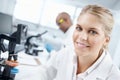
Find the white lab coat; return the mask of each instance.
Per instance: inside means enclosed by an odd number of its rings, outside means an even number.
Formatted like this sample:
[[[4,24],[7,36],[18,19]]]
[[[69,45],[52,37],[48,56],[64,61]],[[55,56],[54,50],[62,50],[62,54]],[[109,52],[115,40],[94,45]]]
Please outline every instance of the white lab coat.
[[[73,73],[74,74],[75,74],[74,69],[74,65],[75,67],[74,63],[77,61],[75,61],[76,59],[75,54],[73,50],[69,48],[65,48],[67,49],[62,50],[57,54],[53,55],[51,59],[49,61],[47,65],[47,66],[42,67],[44,68],[44,72],[40,71],[40,75],[43,75],[40,77],[44,80],[75,80]],[[105,57],[96,69],[91,72],[85,79],[86,80],[120,80],[120,72],[118,68],[114,65],[108,52],[106,52],[106,56]]]
[[[67,46],[71,46],[72,48],[73,44],[73,34],[75,27],[74,25],[70,27],[64,34],[61,41],[62,41],[62,43],[64,47]]]
[[[51,36],[53,37],[49,36],[51,35],[45,36],[42,37],[44,42],[50,45],[49,47],[53,48],[52,49],[52,51],[56,50],[54,51],[59,51],[60,50],[66,46],[73,46],[73,40],[72,39],[74,38],[72,38],[75,27],[73,26],[71,26],[65,33],[60,30],[59,35],[60,33],[59,37],[58,35],[55,37]],[[50,52],[51,52],[51,51],[50,50]]]

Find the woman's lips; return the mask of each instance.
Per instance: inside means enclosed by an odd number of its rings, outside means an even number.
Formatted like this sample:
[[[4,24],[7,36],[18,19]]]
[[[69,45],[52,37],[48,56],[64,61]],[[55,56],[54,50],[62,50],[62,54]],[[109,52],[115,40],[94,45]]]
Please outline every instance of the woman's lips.
[[[88,45],[89,44],[79,42],[76,42],[77,46],[81,48],[91,47]]]

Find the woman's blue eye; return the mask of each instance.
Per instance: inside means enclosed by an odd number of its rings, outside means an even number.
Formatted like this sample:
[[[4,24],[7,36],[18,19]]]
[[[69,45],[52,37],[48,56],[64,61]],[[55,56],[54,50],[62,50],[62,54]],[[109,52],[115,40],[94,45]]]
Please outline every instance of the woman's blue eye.
[[[81,27],[76,27],[76,30],[81,31],[82,30]]]
[[[89,33],[93,35],[97,34],[97,32],[92,30],[90,30]]]

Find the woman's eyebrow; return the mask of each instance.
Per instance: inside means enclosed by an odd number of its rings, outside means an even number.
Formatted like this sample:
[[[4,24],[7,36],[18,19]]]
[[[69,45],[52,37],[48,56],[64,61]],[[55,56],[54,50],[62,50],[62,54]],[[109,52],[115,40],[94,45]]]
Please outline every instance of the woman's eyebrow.
[[[79,27],[81,27],[81,25],[79,24],[75,24]]]
[[[88,29],[99,31],[98,30],[100,29],[98,28],[94,28],[92,27]]]
[[[96,28],[95,28],[90,28],[88,29],[97,30]]]

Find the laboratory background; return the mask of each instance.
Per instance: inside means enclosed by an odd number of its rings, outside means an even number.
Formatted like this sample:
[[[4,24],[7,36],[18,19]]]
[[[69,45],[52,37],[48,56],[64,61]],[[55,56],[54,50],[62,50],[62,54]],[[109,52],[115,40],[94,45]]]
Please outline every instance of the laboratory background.
[[[0,0],[0,70],[0,77],[4,78],[0,80],[9,80],[9,78],[11,78],[10,80],[33,80],[28,78],[27,77],[36,75],[37,73],[38,66],[39,66],[46,63],[53,54],[61,49],[62,45],[61,46],[61,41],[64,37],[64,32],[61,31],[56,23],[56,18],[58,14],[62,12],[66,12],[69,13],[74,25],[76,22],[78,16],[82,8],[83,7],[88,4],[98,4],[104,6],[109,9],[112,13],[114,17],[115,22],[111,37],[110,43],[108,49],[112,58],[114,62],[119,68],[120,69],[120,18],[120,1],[118,0]],[[5,59],[12,60],[15,64],[12,65],[16,67],[14,67],[6,66],[6,65],[2,63]],[[9,73],[12,69],[13,74],[9,74]],[[18,63],[19,65],[16,64]]]

